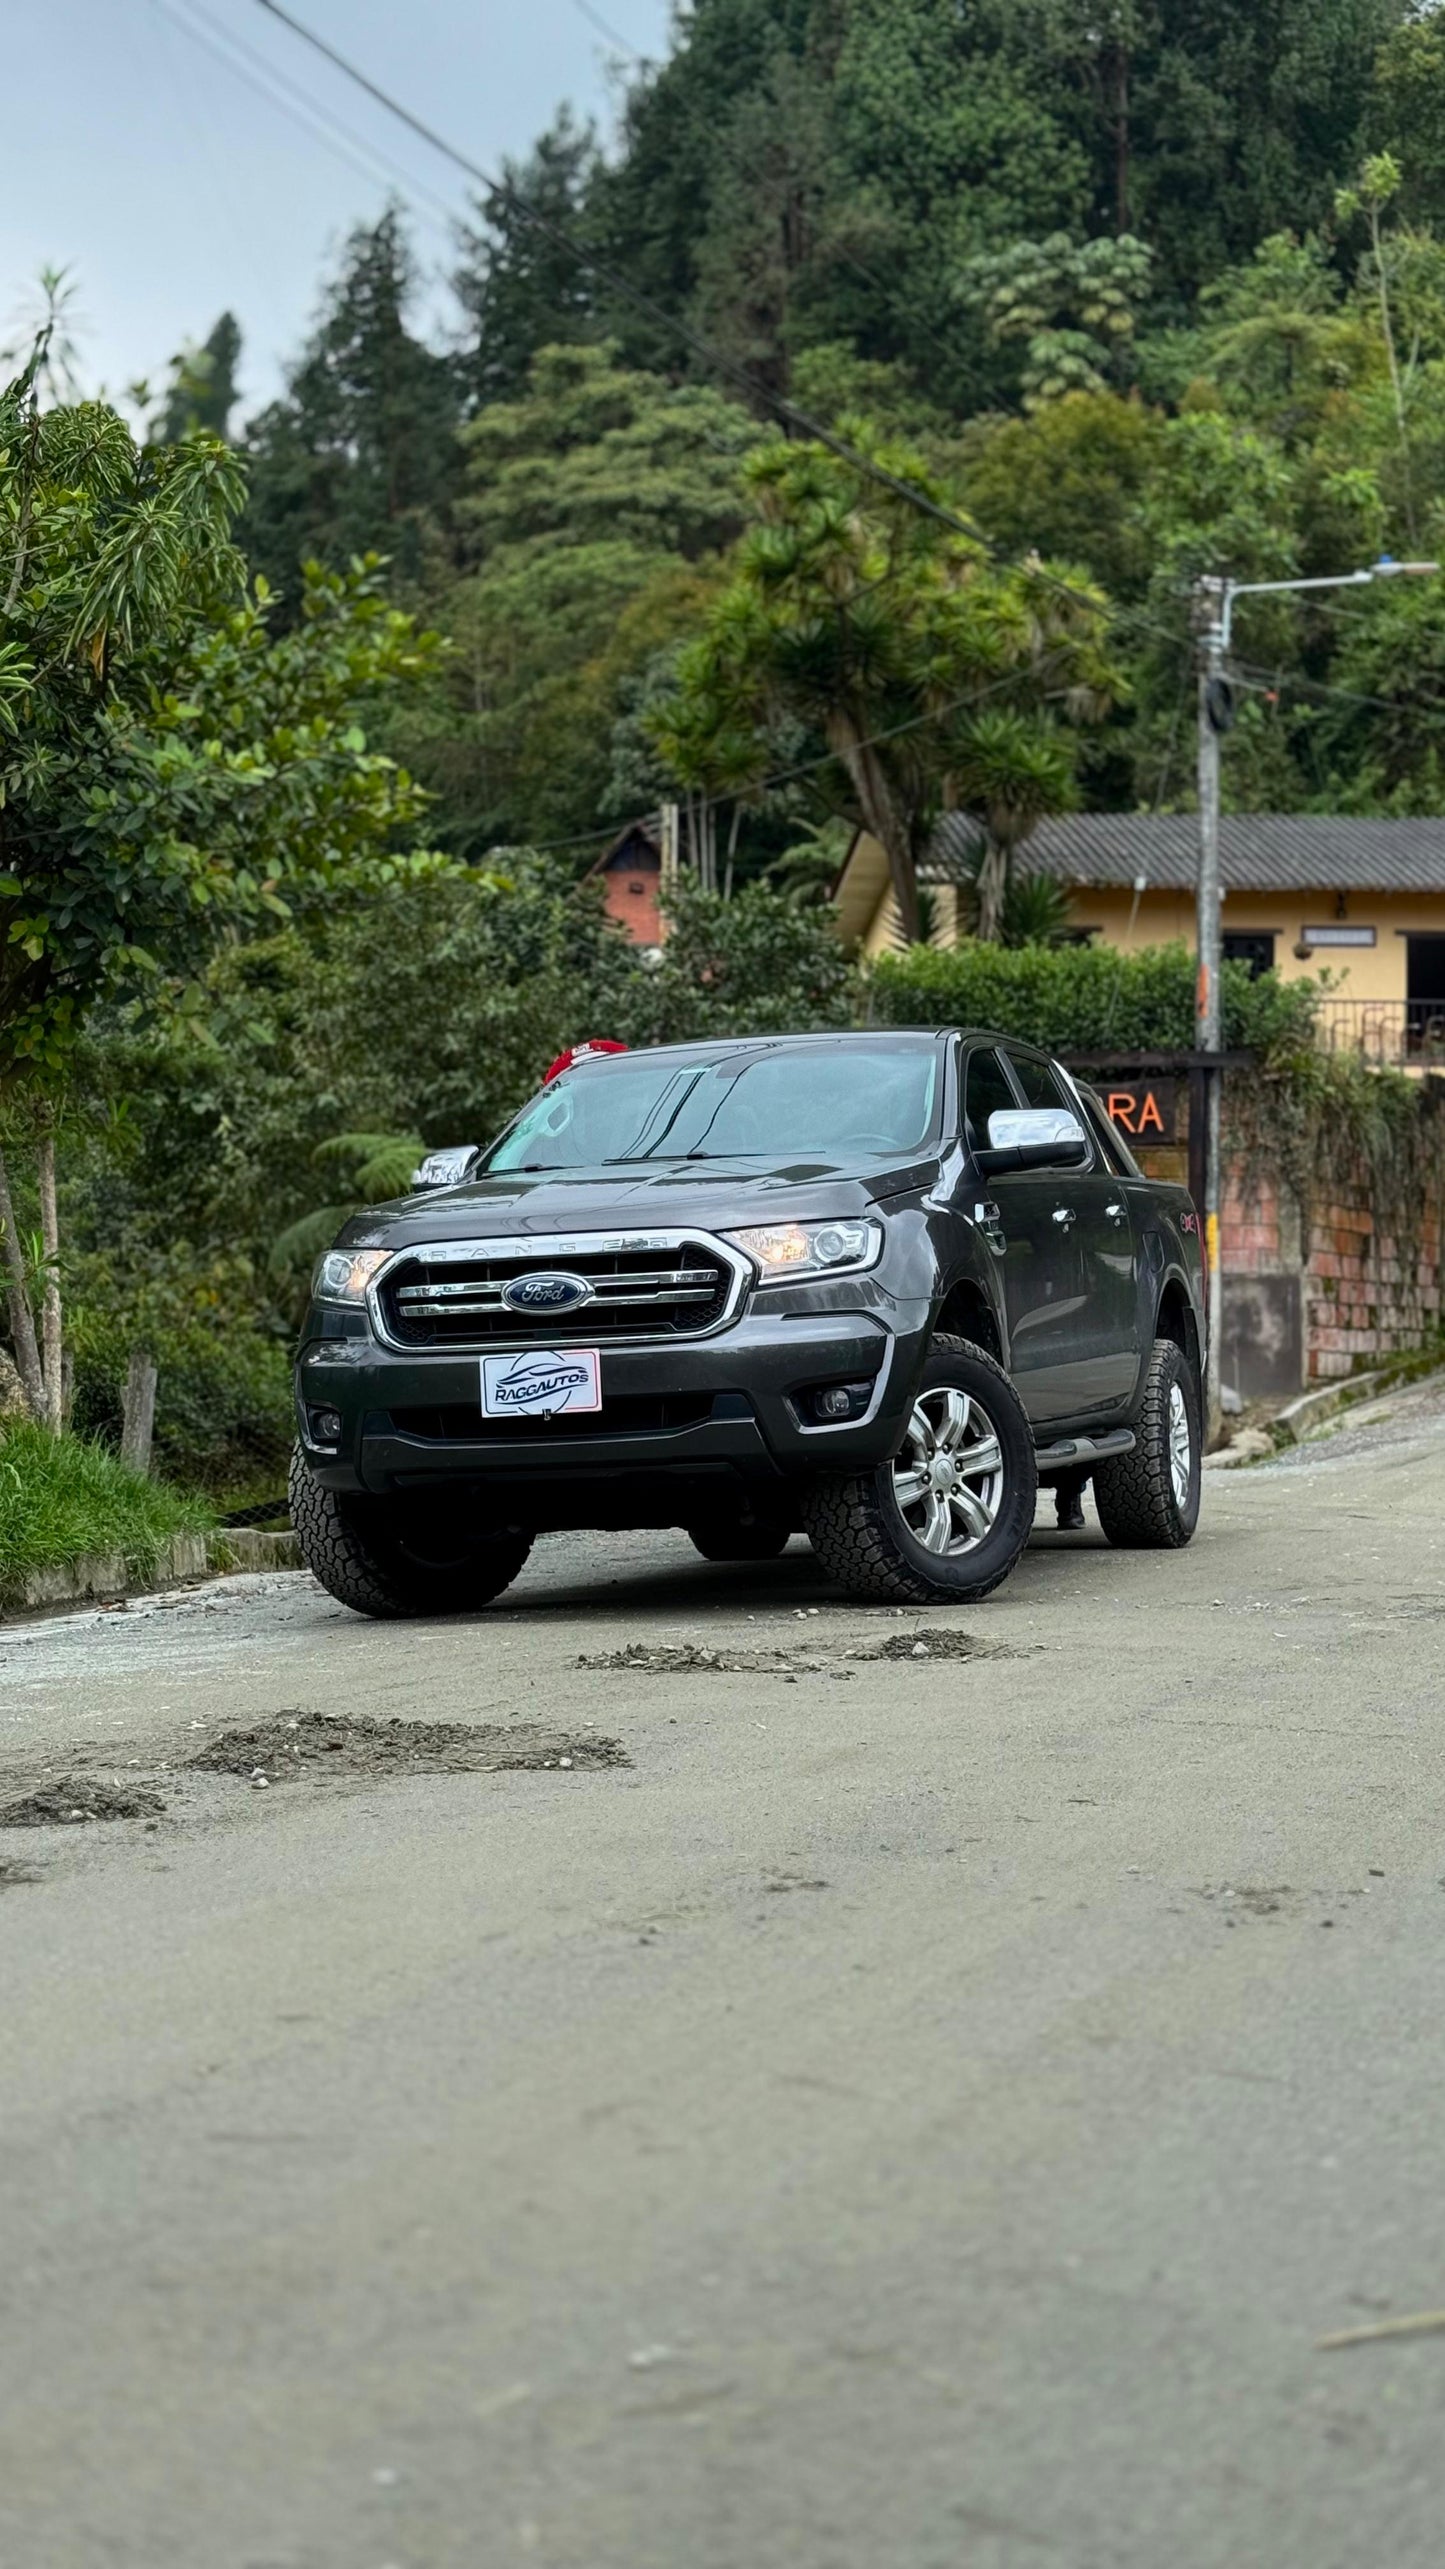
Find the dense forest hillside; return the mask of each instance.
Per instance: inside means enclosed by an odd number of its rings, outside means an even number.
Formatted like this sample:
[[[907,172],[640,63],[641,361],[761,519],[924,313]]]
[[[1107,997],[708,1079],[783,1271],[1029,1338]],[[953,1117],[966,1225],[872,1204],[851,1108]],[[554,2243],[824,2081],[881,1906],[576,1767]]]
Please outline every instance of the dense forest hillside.
[[[1118,673],[1106,714],[1068,745],[1075,793],[1098,807],[1188,801],[1188,584],[1204,569],[1267,578],[1437,548],[1445,468],[1445,23],[1406,0],[1219,0],[1208,10],[1162,0],[692,0],[667,60],[634,76],[610,148],[566,112],[458,228],[452,328],[428,345],[414,325],[420,279],[404,206],[352,236],[279,401],[237,425],[234,328],[225,316],[172,388],[165,424],[228,419],[251,467],[245,545],[283,601],[295,604],[302,559],[385,553],[396,593],[452,639],[446,674],[396,737],[438,796],[439,837],[455,850],[575,838],[581,857],[629,813],[722,773],[669,766],[650,718],[728,577],[728,551],[759,511],[739,463],[770,432],[845,426],[849,445],[900,452],[996,553],[1060,564],[1107,593]],[[1259,605],[1240,623],[1245,705],[1227,756],[1230,797],[1285,808],[1434,806],[1439,709],[1420,704],[1445,644],[1433,598],[1395,590],[1313,609]],[[738,766],[742,876],[854,801],[807,709],[772,707],[766,755]],[[767,778],[815,756],[806,781],[775,792]]]

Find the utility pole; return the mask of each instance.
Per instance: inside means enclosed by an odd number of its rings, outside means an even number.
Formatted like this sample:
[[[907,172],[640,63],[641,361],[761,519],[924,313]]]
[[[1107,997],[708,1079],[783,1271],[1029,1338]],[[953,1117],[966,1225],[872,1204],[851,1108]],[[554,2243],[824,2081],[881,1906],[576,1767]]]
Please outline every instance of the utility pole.
[[[1386,577],[1435,575],[1440,564],[1382,556],[1374,565],[1345,574],[1241,584],[1219,576],[1202,576],[1195,583],[1193,621],[1198,653],[1198,802],[1200,827],[1197,902],[1196,1068],[1191,1077],[1191,1178],[1203,1217],[1209,1341],[1205,1384],[1207,1444],[1217,1439],[1221,1416],[1222,1277],[1220,1254],[1223,1019],[1221,984],[1223,889],[1220,858],[1220,741],[1234,720],[1233,694],[1227,672],[1234,606],[1240,597],[1370,584]]]
[[[1203,1117],[1202,1149],[1191,1154],[1200,1175],[1208,1344],[1205,1380],[1205,1444],[1215,1443],[1221,1422],[1220,1365],[1222,1330],[1222,1276],[1220,1257],[1222,1092],[1219,1058],[1222,1048],[1221,964],[1222,958],[1222,885],[1220,859],[1220,737],[1231,721],[1230,696],[1224,673],[1229,588],[1221,578],[1202,578],[1195,588],[1195,621],[1198,640],[1198,793],[1200,844],[1197,890],[1197,961],[1195,1047],[1202,1059],[1191,1084],[1191,1135],[1196,1114]]]

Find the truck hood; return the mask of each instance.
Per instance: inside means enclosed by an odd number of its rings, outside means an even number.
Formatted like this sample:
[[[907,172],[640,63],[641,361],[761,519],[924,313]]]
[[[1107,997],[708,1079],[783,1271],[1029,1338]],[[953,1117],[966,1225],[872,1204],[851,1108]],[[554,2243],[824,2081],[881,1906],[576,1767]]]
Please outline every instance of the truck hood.
[[[380,1205],[352,1218],[338,1237],[343,1247],[395,1247],[448,1239],[680,1228],[716,1231],[787,1219],[828,1219],[859,1215],[875,1202],[931,1187],[940,1166],[936,1153],[896,1166],[801,1162],[785,1165],[761,1161],[711,1162],[704,1173],[697,1163],[661,1162],[629,1168],[509,1173]]]

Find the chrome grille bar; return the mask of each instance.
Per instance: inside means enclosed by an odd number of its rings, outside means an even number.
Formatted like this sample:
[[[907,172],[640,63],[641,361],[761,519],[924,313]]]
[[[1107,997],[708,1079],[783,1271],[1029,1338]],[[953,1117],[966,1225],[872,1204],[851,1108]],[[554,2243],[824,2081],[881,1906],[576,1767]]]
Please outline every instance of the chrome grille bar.
[[[701,1286],[707,1293],[715,1292],[721,1277],[716,1271],[705,1275],[697,1266],[670,1271],[660,1270],[583,1278],[595,1296],[621,1300],[636,1299],[634,1288],[650,1292],[690,1292]],[[506,1284],[516,1280],[510,1278],[499,1281],[488,1278],[458,1282],[400,1286],[396,1295],[398,1302],[416,1304],[474,1298],[478,1308],[500,1303]]]
[[[755,1270],[732,1244],[709,1232],[683,1227],[675,1230],[537,1234],[419,1241],[396,1248],[368,1290],[368,1307],[377,1338],[400,1353],[443,1356],[544,1343],[565,1319],[583,1333],[590,1322],[612,1346],[643,1345],[710,1337],[733,1321]],[[590,1287],[590,1298],[569,1314],[515,1310],[501,1299],[506,1285],[525,1275],[559,1268],[577,1274]],[[648,1261],[631,1269],[617,1272],[617,1264],[631,1259]]]
[[[425,1288],[401,1288],[396,1299],[407,1304],[407,1315],[470,1316],[492,1315],[504,1311],[523,1322],[530,1320],[543,1325],[543,1335],[554,1334],[559,1320],[575,1318],[580,1326],[590,1305],[579,1305],[570,1313],[515,1311],[502,1301],[500,1294],[481,1294],[467,1299],[463,1287],[447,1288],[449,1298],[432,1297]],[[613,1311],[659,1303],[706,1302],[717,1300],[723,1279],[693,1281],[684,1286],[617,1294],[607,1298],[604,1308]]]

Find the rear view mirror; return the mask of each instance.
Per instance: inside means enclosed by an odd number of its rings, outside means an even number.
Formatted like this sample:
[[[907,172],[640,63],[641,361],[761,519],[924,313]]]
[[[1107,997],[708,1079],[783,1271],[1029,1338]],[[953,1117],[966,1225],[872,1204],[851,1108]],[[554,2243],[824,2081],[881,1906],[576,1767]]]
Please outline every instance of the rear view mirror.
[[[478,1145],[465,1145],[446,1148],[427,1154],[413,1175],[412,1186],[415,1191],[454,1186],[465,1182],[472,1173],[480,1154]]]
[[[989,1118],[989,1146],[974,1153],[981,1175],[992,1176],[1031,1170],[1079,1168],[1088,1162],[1089,1144],[1083,1127],[1073,1114],[1061,1108],[995,1111]]]

